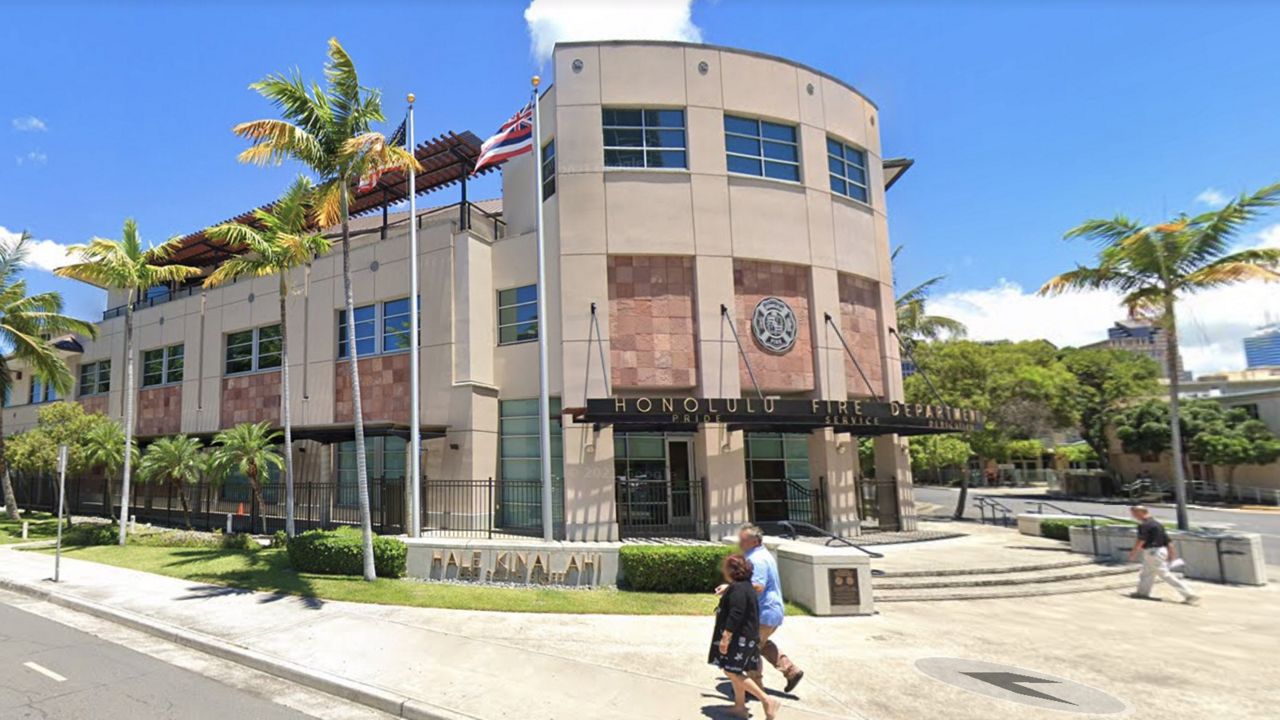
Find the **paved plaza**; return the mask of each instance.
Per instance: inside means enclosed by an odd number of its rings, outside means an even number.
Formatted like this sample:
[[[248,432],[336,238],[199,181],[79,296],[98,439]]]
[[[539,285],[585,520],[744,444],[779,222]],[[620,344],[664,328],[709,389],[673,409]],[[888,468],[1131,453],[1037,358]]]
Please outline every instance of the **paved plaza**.
[[[795,696],[784,696],[784,717],[901,720],[944,716],[952,720],[1003,718],[1062,718],[1064,713],[1141,718],[1273,718],[1280,668],[1257,661],[1280,647],[1280,589],[1199,585],[1205,605],[1192,608],[1172,601],[1138,602],[1115,590],[1045,597],[883,604],[874,618],[789,618],[777,641],[808,673]],[[64,581],[55,591],[335,676],[437,709],[437,717],[510,718],[724,718],[726,681],[705,662],[710,618],[507,614],[380,606],[276,596],[204,585],[74,560],[64,560]],[[908,568],[945,558],[955,564],[1021,559],[1051,544],[1002,530],[969,526],[966,538],[889,547],[880,567]],[[49,589],[50,557],[0,548],[0,583]]]

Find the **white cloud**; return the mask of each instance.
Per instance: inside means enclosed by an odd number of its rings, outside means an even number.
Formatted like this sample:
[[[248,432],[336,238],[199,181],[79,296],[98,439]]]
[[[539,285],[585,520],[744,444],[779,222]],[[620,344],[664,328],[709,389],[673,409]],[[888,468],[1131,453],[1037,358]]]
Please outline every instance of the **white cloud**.
[[[1216,208],[1223,206],[1231,199],[1229,195],[1218,189],[1210,187],[1204,190],[1196,196],[1195,201],[1200,204]]]
[[[67,255],[67,246],[48,239],[28,240],[28,254],[27,258],[28,266],[32,268],[50,272],[55,269],[70,264],[74,260]],[[10,247],[19,240],[21,233],[9,230],[5,226],[0,226],[0,244]]]
[[[692,0],[531,0],[524,13],[530,36],[533,54],[540,63],[549,59],[556,42],[632,39],[702,42],[702,32],[691,20]]]
[[[34,150],[15,157],[16,164],[19,166],[27,165],[32,166],[42,166],[48,163],[48,155],[41,151]]]
[[[1000,280],[994,287],[953,291],[930,298],[928,306],[929,313],[951,317],[966,324],[971,338],[977,340],[1026,340],[1044,338],[1060,346],[1077,346],[1105,339],[1107,327],[1127,316],[1116,293],[1100,291],[1074,293],[1053,297],[1040,297],[1034,292],[1039,288],[1025,288],[1016,283]],[[1206,291],[1186,298],[1179,304],[1179,329],[1184,367],[1196,374],[1241,368],[1245,365],[1241,340],[1270,318],[1280,316],[1280,284],[1253,282]],[[1257,233],[1253,247],[1280,247],[1280,224],[1274,224]]]
[[[47,127],[43,120],[34,116],[15,117],[10,121],[13,129],[19,132],[43,132],[47,131]]]

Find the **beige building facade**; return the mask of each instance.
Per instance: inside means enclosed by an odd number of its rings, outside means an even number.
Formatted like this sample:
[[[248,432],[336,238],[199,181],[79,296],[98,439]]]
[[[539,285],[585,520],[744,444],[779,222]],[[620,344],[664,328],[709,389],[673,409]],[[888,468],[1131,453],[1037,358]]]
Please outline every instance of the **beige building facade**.
[[[858,473],[858,431],[835,421],[799,425],[721,421],[712,413],[631,424],[594,421],[587,409],[592,400],[728,399],[840,403],[839,417],[853,401],[900,403],[902,396],[885,191],[905,165],[882,158],[877,106],[840,79],[783,59],[714,46],[651,42],[562,43],[554,51],[555,83],[541,95],[539,144],[547,258],[547,318],[537,318],[534,155],[516,157],[503,167],[503,199],[477,204],[466,223],[455,206],[420,212],[418,258],[408,257],[408,214],[357,219],[351,252],[365,421],[371,425],[371,476],[403,479],[408,403],[408,270],[416,260],[420,279],[424,522],[430,529],[469,514],[497,513],[516,525],[536,517],[536,496],[499,494],[493,502],[432,501],[433,487],[492,478],[500,484],[537,483],[538,334],[549,341],[558,534],[573,541],[669,534],[714,537],[747,520],[808,522],[842,535],[855,535],[872,518],[885,528],[914,529],[915,519],[905,441],[896,434],[875,434],[875,481]],[[244,421],[281,422],[277,279],[264,277],[215,289],[159,288],[134,311],[139,384],[137,433],[144,438],[180,432],[205,435]],[[340,255],[337,250],[291,278],[297,291],[288,298],[292,411],[298,481],[351,483],[350,411]],[[78,384],[73,399],[116,418],[123,416],[123,296],[112,292],[99,336],[67,351]],[[46,394],[33,394],[29,376],[18,381],[4,417],[6,433],[30,427]],[[932,415],[933,409],[892,404],[891,411]]]

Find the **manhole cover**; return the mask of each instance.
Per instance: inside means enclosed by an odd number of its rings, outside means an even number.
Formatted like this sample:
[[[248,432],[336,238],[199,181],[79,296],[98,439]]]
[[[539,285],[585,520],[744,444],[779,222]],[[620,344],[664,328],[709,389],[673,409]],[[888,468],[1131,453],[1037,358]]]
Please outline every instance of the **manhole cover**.
[[[914,666],[922,673],[936,680],[982,695],[1041,708],[1084,714],[1112,714],[1126,711],[1125,703],[1110,695],[1092,687],[1041,672],[1010,666],[968,659],[937,657],[917,660]]]

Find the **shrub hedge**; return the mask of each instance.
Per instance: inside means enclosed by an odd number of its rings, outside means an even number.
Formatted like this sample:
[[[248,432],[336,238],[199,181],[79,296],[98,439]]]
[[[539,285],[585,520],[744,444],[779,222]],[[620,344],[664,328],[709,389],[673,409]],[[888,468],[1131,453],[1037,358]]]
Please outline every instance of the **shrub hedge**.
[[[720,567],[724,557],[734,550],[729,546],[650,546],[628,545],[620,549],[620,569],[626,588],[637,591],[675,593],[709,592],[722,582]]]
[[[1074,518],[1068,519],[1059,518],[1055,519],[1045,519],[1040,522],[1040,532],[1043,537],[1065,541],[1069,540],[1069,529],[1073,526],[1089,526],[1091,521],[1087,518]],[[1108,520],[1095,519],[1094,524],[1098,526],[1116,524]]]
[[[87,546],[116,544],[118,540],[119,525],[115,524],[80,524],[64,529],[63,535],[63,544],[69,546]]]
[[[291,566],[297,571],[341,575],[361,575],[363,571],[362,542],[359,532],[344,529],[335,531],[325,531],[315,530],[302,533],[289,540],[286,547]],[[407,547],[400,539],[380,536],[373,539],[375,572],[380,577],[400,578],[406,573]]]

